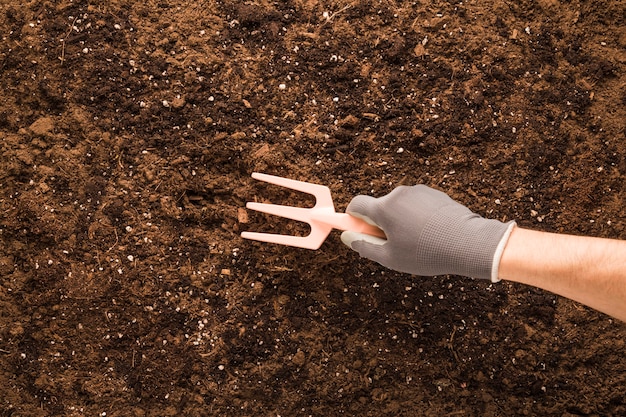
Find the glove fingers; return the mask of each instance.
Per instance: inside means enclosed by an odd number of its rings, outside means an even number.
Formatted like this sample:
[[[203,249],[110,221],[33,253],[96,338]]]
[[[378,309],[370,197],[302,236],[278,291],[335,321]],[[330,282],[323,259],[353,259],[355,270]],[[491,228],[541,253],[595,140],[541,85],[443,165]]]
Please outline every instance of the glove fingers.
[[[370,259],[381,264],[386,265],[389,257],[388,251],[387,240],[373,236],[365,234],[349,231],[342,232],[341,238],[342,242],[360,254],[360,256]]]
[[[362,219],[373,225],[377,225],[377,220],[376,218],[378,210],[377,211],[378,202],[376,198],[369,196],[363,195],[359,195],[354,197],[346,209],[346,212]]]
[[[341,235],[341,240],[344,244],[353,249],[353,243],[357,241],[362,241],[370,243],[376,245],[381,246],[388,241],[385,239],[370,235],[351,231],[344,231]]]

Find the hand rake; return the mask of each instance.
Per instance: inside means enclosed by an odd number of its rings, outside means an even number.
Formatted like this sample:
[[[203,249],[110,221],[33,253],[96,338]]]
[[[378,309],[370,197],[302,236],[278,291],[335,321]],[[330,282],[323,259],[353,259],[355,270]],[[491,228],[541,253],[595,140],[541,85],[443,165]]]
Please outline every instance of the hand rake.
[[[251,232],[242,232],[241,237],[248,239],[316,250],[320,247],[332,229],[347,230],[385,238],[385,234],[381,229],[347,213],[339,213],[335,211],[330,189],[326,186],[288,179],[261,173],[253,173],[252,177],[258,180],[310,194],[316,197],[316,204],[311,208],[307,208],[249,202],[245,205],[249,209],[283,217],[293,220],[305,222],[310,225],[311,231],[308,236],[297,236]]]

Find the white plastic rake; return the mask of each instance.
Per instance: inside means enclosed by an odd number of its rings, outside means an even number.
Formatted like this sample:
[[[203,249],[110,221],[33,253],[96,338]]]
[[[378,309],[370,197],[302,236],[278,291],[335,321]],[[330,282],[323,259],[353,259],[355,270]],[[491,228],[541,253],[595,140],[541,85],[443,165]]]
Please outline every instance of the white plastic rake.
[[[258,180],[313,195],[316,199],[316,204],[311,208],[307,208],[279,205],[248,202],[246,206],[249,209],[307,223],[310,225],[311,231],[308,236],[297,236],[267,233],[249,232],[240,233],[242,237],[248,239],[316,250],[320,247],[332,229],[347,230],[385,238],[385,234],[381,229],[347,213],[339,213],[335,211],[330,189],[325,186],[259,173],[253,173],[252,177]]]

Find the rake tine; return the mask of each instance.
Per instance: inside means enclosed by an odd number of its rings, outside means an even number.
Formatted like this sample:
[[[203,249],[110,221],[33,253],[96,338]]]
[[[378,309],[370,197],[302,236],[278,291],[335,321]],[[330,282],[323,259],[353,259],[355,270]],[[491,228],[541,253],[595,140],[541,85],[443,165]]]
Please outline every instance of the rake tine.
[[[257,211],[282,217],[290,219],[309,223],[310,209],[298,207],[279,205],[259,203],[251,202],[247,202],[246,208]]]
[[[311,234],[307,236],[296,236],[276,234],[252,232],[242,232],[241,236],[244,238],[263,242],[280,244],[314,250],[318,249],[322,244],[330,232],[332,228],[312,228]]]
[[[252,178],[269,183],[313,195],[316,197],[316,206],[330,207],[334,209],[334,205],[330,191],[328,187],[322,185],[309,183],[275,176],[256,172],[252,174]]]

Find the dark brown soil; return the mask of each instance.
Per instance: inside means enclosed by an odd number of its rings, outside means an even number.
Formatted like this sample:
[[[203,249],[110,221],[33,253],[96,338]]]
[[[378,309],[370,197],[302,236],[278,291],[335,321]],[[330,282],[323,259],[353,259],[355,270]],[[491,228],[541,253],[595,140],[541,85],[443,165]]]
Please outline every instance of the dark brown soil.
[[[626,239],[626,0],[456,1],[357,0],[145,1],[36,0],[0,3],[0,416],[339,416],[513,416],[626,416],[625,324],[565,299],[522,285],[488,283],[460,277],[418,278],[386,270],[344,247],[334,232],[318,252],[241,240],[241,230],[302,231],[282,220],[245,211],[248,200],[298,203],[302,197],[251,180],[250,173],[257,171],[328,185],[341,211],[355,194],[384,195],[400,184],[424,183],[441,189],[481,214],[541,230]]]

